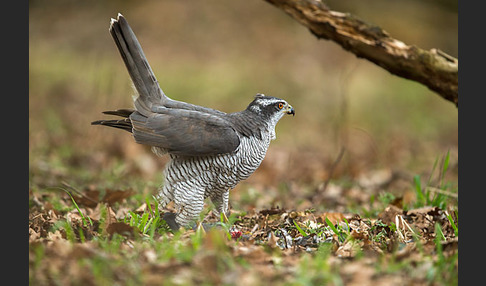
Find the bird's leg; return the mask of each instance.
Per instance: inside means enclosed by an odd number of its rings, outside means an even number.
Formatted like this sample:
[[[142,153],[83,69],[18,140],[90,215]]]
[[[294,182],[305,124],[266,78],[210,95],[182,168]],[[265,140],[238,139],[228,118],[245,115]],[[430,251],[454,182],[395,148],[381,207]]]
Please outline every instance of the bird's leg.
[[[175,218],[175,222],[181,226],[186,226],[192,221],[196,219],[202,211],[204,206],[204,199],[202,195],[196,194],[187,201],[184,202],[184,205],[178,207],[178,212]]]
[[[158,200],[159,204],[159,208],[165,208],[169,202],[171,202],[173,199],[173,191],[169,186],[169,185],[166,181],[163,186],[155,197]]]
[[[222,218],[224,223],[228,223],[229,221],[229,220],[226,215],[225,212],[222,212],[222,214],[223,218]]]
[[[167,205],[167,204],[173,200],[173,189],[170,188],[168,183],[166,181],[155,197],[157,200],[159,204],[159,209],[164,209]],[[167,223],[169,226],[173,231],[177,231],[180,227],[180,226],[175,220],[176,214],[169,212],[165,212],[163,216],[163,218]]]
[[[228,213],[229,197],[229,189],[224,193],[223,194],[223,204],[222,209],[221,211],[223,215],[223,219],[226,224],[227,222],[228,224],[229,220],[226,215],[227,211]]]
[[[228,190],[223,193],[216,192],[212,195],[210,197],[211,200],[215,206],[215,211],[217,216],[220,217],[222,213],[223,218],[223,220],[226,224],[229,221],[226,215],[226,213],[228,210],[229,190]]]

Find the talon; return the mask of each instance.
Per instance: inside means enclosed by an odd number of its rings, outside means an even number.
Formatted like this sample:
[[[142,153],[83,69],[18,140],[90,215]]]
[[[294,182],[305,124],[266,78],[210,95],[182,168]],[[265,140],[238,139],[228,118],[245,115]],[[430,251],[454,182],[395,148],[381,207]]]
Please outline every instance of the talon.
[[[199,222],[196,229],[196,233],[202,233],[204,236],[206,233],[206,232],[203,225],[202,226],[202,222]]]
[[[224,218],[222,218],[224,223],[229,223],[229,220],[226,215],[225,212],[222,212],[222,217]]]
[[[178,223],[175,220],[176,214],[169,212],[165,212],[162,218],[166,221],[170,228],[174,231],[178,231],[180,227]]]

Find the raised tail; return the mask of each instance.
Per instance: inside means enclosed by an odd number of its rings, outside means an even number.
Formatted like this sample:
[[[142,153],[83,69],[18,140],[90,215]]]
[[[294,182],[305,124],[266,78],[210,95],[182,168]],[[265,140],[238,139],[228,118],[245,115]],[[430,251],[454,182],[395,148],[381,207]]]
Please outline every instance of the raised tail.
[[[99,120],[91,122],[92,125],[103,125],[107,126],[121,129],[129,132],[132,133],[132,127],[133,129],[132,123],[129,117],[136,110],[124,109],[118,109],[120,110],[110,111],[105,111],[102,113],[106,114],[119,116],[124,117],[123,119],[113,120]]]
[[[153,105],[164,105],[168,99],[161,89],[155,76],[134,33],[125,18],[119,13],[117,19],[111,19],[111,24],[109,30],[115,42],[127,68],[129,74],[139,95],[135,102],[136,110],[148,117]]]

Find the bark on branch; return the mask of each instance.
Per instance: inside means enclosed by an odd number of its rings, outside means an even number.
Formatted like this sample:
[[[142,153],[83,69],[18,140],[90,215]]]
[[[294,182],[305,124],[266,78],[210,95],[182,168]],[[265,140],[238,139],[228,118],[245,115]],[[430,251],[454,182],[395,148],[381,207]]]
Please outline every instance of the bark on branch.
[[[345,49],[353,53],[358,57],[367,59],[395,75],[422,83],[445,99],[451,101],[458,107],[458,60],[437,49],[426,51],[415,46],[406,44],[389,36],[387,32],[379,27],[371,25],[349,14],[330,10],[327,6],[318,0],[265,0],[284,11],[307,28],[318,38],[331,40],[337,43]]]

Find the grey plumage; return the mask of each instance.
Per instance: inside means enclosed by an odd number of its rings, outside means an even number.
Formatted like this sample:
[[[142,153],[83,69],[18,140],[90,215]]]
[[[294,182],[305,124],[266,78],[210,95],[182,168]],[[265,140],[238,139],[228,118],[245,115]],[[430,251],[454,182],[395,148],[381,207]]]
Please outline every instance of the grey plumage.
[[[159,201],[162,208],[173,200],[177,213],[165,217],[173,228],[186,225],[202,211],[205,199],[209,197],[216,207],[216,211],[227,213],[229,190],[233,188],[242,180],[246,179],[257,169],[264,158],[271,140],[275,139],[275,125],[284,114],[295,114],[294,109],[283,99],[258,94],[245,110],[229,114],[213,109],[171,99],[163,93],[136,37],[125,18],[120,13],[117,19],[111,19],[110,32],[123,59],[138,95],[134,102],[135,109],[121,109],[114,111],[104,111],[105,114],[119,116],[124,119],[93,121],[92,125],[103,125],[130,131],[137,143],[152,146],[152,150],[158,155],[168,154],[171,159],[164,170],[165,180],[156,197]]]

